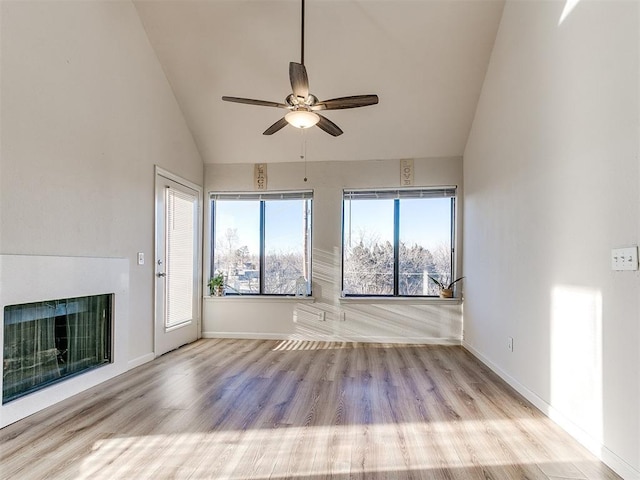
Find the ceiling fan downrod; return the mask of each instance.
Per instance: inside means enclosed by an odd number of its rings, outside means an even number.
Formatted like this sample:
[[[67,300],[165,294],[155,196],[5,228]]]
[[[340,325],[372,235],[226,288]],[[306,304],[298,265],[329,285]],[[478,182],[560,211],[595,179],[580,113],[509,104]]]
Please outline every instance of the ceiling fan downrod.
[[[304,65],[304,49],[305,27],[305,0],[301,0],[301,60],[300,64]]]

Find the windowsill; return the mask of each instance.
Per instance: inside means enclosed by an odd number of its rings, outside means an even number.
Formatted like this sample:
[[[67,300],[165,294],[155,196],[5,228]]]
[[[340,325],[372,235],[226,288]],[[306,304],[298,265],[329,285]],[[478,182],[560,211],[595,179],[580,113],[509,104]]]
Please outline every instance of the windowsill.
[[[457,305],[462,304],[463,298],[418,297],[390,297],[368,296],[359,296],[357,297],[339,297],[339,301],[346,304],[351,303],[356,304],[369,303],[367,304],[376,303],[399,303],[422,304],[442,304]]]
[[[370,304],[374,303],[382,304],[387,303],[391,304],[396,303],[423,304],[439,304],[458,305],[464,303],[462,298],[417,297],[391,297],[363,296],[361,297],[339,297],[339,302],[346,304]],[[294,302],[315,303],[316,299],[312,296],[299,297],[295,296],[261,295],[226,295],[222,296],[203,296],[204,302],[233,302],[240,301],[259,302],[282,303]]]
[[[291,302],[305,302],[314,303],[316,299],[312,296],[300,296],[260,295],[225,295],[221,296],[204,296],[204,301],[209,302],[221,302],[248,301],[255,302],[259,301],[266,302],[271,302],[275,303],[280,302],[286,303]]]

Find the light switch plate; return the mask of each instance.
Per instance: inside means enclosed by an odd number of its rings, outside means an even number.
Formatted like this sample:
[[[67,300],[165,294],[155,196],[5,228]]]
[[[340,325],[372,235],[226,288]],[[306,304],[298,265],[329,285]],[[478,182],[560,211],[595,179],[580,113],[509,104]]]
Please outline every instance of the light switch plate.
[[[611,250],[611,269],[615,271],[634,270],[638,270],[638,246],[631,246],[633,247],[615,248]]]
[[[144,265],[144,253],[142,252],[138,252],[137,255],[137,264],[140,265]]]

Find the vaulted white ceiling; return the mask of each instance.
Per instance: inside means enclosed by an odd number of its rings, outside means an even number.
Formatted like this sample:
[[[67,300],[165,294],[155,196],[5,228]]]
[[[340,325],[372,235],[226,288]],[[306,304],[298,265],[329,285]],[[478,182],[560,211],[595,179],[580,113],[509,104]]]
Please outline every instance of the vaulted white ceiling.
[[[306,0],[305,63],[309,75],[310,91],[320,99],[375,93],[381,98],[378,105],[348,110],[328,111],[324,114],[341,127],[345,134],[333,138],[316,127],[305,131],[308,160],[352,160],[413,158],[462,155],[470,129],[504,5],[504,0]],[[289,61],[300,61],[300,0],[135,0],[135,4],[150,41],[166,74],[205,163],[241,163],[298,161],[300,156],[302,133],[290,126],[271,136],[263,136],[262,132],[286,112],[280,109],[222,102],[221,96],[226,95],[282,102],[291,91],[288,75]]]

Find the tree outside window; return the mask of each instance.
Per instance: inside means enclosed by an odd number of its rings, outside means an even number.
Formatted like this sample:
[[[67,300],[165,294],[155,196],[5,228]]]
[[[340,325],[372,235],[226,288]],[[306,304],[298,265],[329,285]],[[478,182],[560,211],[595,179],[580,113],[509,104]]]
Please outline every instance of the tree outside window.
[[[304,277],[309,286],[311,258],[311,192],[271,192],[259,194],[250,193],[244,194],[228,193],[212,194],[213,239],[212,273],[221,272],[225,279],[225,294],[274,295],[295,295],[297,278]]]
[[[353,190],[343,192],[343,295],[348,296],[434,296],[438,295],[437,287],[429,280],[429,276],[449,282],[452,277],[453,264],[455,188],[439,188],[433,189],[379,190]]]

